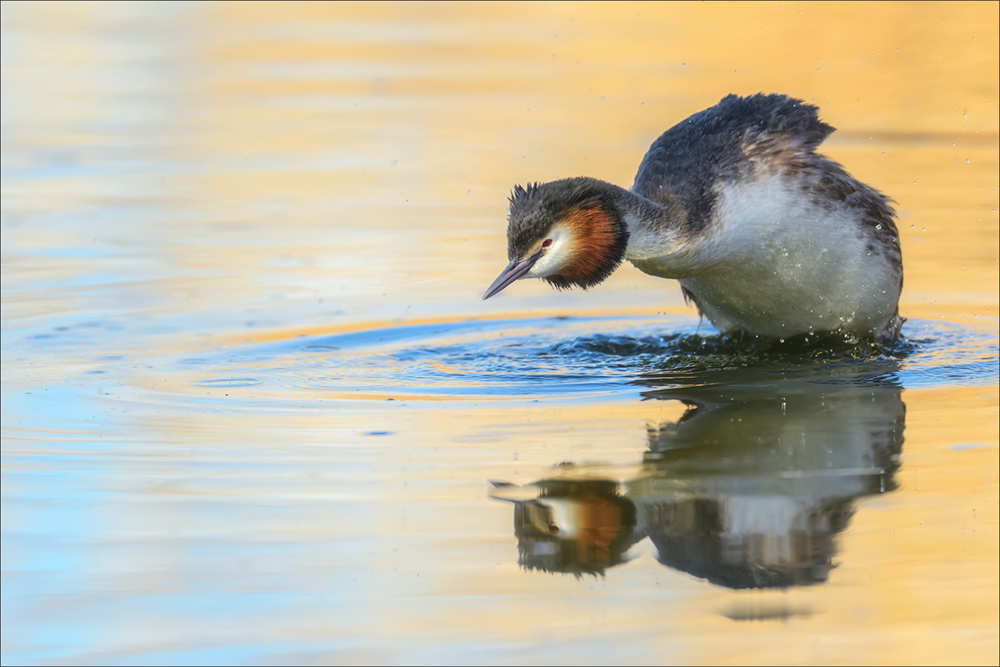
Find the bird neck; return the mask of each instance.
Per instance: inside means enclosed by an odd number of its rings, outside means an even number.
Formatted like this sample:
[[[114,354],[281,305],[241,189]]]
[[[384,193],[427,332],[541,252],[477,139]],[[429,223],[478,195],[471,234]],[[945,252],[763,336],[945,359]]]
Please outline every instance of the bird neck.
[[[617,188],[616,203],[624,225],[628,233],[628,243],[625,251],[624,258],[635,264],[656,258],[660,260],[675,256],[681,264],[681,255],[689,255],[692,248],[692,238],[685,225],[686,215],[682,206],[671,196],[663,196],[663,203],[658,203],[623,188]]]

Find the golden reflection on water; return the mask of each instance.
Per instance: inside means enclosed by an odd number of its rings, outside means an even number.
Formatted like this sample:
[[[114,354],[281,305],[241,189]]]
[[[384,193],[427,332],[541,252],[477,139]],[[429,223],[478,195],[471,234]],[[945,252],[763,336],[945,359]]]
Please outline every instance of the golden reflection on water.
[[[368,191],[386,205],[448,201],[445,221],[407,212],[360,218],[350,209],[332,227],[378,224],[420,216],[420,229],[441,248],[457,241],[456,226],[470,243],[435,274],[451,285],[485,285],[503,259],[504,197],[512,183],[585,174],[628,185],[647,146],[664,129],[731,92],[779,91],[804,96],[820,105],[824,118],[839,129],[824,148],[863,180],[879,187],[899,202],[907,276],[904,303],[915,307],[940,298],[942,274],[980,311],[996,300],[995,224],[997,116],[995,85],[995,33],[986,29],[997,7],[873,4],[862,15],[844,5],[708,5],[493,7],[484,18],[475,7],[399,9],[399,20],[434,26],[422,35],[366,45],[362,37],[380,18],[338,6],[298,7],[280,19],[298,27],[314,22],[327,29],[303,29],[261,40],[261,32],[279,17],[268,11],[245,12],[241,5],[216,7],[220,20],[245,27],[245,34],[211,53],[232,89],[206,85],[218,94],[205,98],[206,152],[274,153],[343,146],[372,160],[367,170],[352,168],[306,174],[267,170],[217,174],[203,185],[241,198],[271,192],[312,198],[329,187],[342,207]],[[657,295],[652,302],[679,308],[676,293],[633,271],[622,271],[609,287],[623,291],[637,284]],[[248,105],[245,100],[273,97],[334,102],[322,117],[297,118],[285,105]],[[932,223],[942,214],[933,203],[960,200],[958,228]],[[946,156],[955,165],[926,181],[919,175]],[[405,122],[391,100],[404,101]]]
[[[206,370],[169,367],[160,357],[414,324],[490,321],[518,314],[688,313],[676,285],[624,268],[594,291],[556,294],[532,282],[483,304],[481,292],[505,262],[505,200],[511,184],[585,174],[628,186],[648,144],[663,130],[730,93],[783,92],[814,102],[837,131],[822,149],[897,202],[906,271],[901,310],[917,333],[919,319],[975,322],[995,336],[997,316],[998,4],[292,4],[221,3],[168,11],[147,6],[3,4],[4,582],[4,653],[15,661],[247,660],[314,661],[995,662],[998,648],[998,386],[908,388],[846,384],[781,403],[760,387],[645,387],[639,400],[557,397],[536,403],[449,397],[314,392],[300,405],[258,386],[202,386]],[[62,340],[83,320],[119,324],[69,347]],[[734,592],[721,573],[734,563],[762,589]],[[603,571],[604,577],[550,575],[536,570]],[[756,455],[729,451],[714,441],[744,442]],[[489,500],[519,489],[514,505]],[[21,339],[42,332],[38,350]]]
[[[27,26],[53,34],[52,49],[25,57],[51,67],[76,66],[75,89],[85,85],[97,92],[100,112],[114,114],[113,100],[132,88],[173,110],[146,113],[160,138],[141,137],[147,148],[199,169],[175,169],[153,182],[133,176],[114,184],[77,179],[24,183],[6,195],[8,203],[27,210],[52,198],[69,206],[126,194],[183,211],[169,221],[183,230],[168,261],[203,280],[224,280],[226,296],[254,298],[270,288],[293,300],[311,299],[319,291],[342,306],[365,307],[385,294],[427,314],[439,314],[441,300],[472,299],[503,263],[505,194],[514,183],[585,174],[628,185],[648,144],[664,129],[732,92],[779,91],[816,101],[825,120],[838,128],[823,149],[898,202],[906,275],[902,312],[924,316],[953,304],[986,317],[996,301],[996,146],[998,139],[994,4],[875,4],[861,12],[847,5],[708,5],[592,5],[353,8],[342,4],[251,7],[236,3],[199,7],[164,18],[162,30],[186,37],[183,52],[156,41],[147,47],[177,74],[160,81],[98,79],[115,57],[83,40],[57,39],[102,24],[89,11],[38,14],[22,6],[10,12]],[[552,297],[544,284],[519,284],[519,295],[481,306],[482,311],[620,306],[682,311],[679,291],[627,267],[593,294]],[[94,105],[75,111],[24,77],[37,71],[9,66],[6,71],[26,99],[12,114],[14,121],[31,114],[30,132],[11,143],[79,150],[81,159],[93,162],[101,134],[81,129]],[[204,285],[186,298],[187,308],[212,309],[219,292]],[[270,237],[276,227],[283,266],[275,267],[275,246],[247,243],[247,236]],[[137,286],[171,300],[175,284]],[[394,235],[371,253],[370,229]]]

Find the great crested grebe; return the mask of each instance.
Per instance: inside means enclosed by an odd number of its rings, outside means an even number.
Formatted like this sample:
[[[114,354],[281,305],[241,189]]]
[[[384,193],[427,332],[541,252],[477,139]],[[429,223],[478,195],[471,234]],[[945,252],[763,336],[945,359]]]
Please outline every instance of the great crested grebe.
[[[893,211],[887,196],[851,177],[841,165],[815,152],[816,147],[835,129],[819,120],[817,108],[782,94],[759,94],[743,98],[731,95],[669,129],[653,143],[643,159],[631,190],[592,178],[580,177],[514,188],[509,200],[508,265],[484,294],[486,300],[520,278],[542,278],[558,289],[594,286],[605,279],[626,259],[646,274],[679,280],[684,296],[723,333],[741,331],[771,339],[834,331],[885,341],[895,340],[903,320],[897,314],[902,282],[902,259]]]

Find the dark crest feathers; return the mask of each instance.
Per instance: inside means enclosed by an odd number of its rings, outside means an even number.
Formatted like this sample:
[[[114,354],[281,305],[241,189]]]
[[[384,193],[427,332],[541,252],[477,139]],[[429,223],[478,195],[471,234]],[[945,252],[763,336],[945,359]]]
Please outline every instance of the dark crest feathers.
[[[576,220],[582,213],[584,218],[601,223],[594,226],[576,226],[579,233],[578,256],[568,265],[562,275],[549,276],[545,280],[560,289],[576,286],[585,288],[595,285],[608,277],[621,263],[627,246],[628,234],[615,195],[617,187],[594,178],[578,177],[546,183],[531,183],[524,187],[517,185],[511,191],[508,230],[508,259],[522,258],[556,223]],[[600,211],[598,215],[584,212]]]

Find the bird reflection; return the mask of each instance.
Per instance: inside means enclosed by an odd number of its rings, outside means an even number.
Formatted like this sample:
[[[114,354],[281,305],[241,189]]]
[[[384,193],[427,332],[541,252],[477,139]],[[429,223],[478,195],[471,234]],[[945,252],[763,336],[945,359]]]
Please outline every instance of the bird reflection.
[[[884,374],[752,381],[739,384],[650,388],[645,399],[681,401],[687,409],[679,420],[647,426],[648,446],[637,472],[626,479],[592,478],[593,467],[563,464],[538,483],[521,488],[498,483],[492,497],[513,501],[520,562],[525,569],[596,575],[627,560],[627,549],[648,536],[664,565],[730,588],[780,588],[825,582],[833,565],[836,535],[846,528],[858,498],[893,490],[903,439],[905,412],[900,389]]]
[[[514,521],[519,550],[519,564],[528,569],[579,574],[601,574],[608,568],[622,563],[625,552],[634,544],[636,521],[636,507],[633,501],[620,495],[617,481],[600,479],[580,480],[552,478],[537,483],[538,497],[532,500],[515,502]]]

